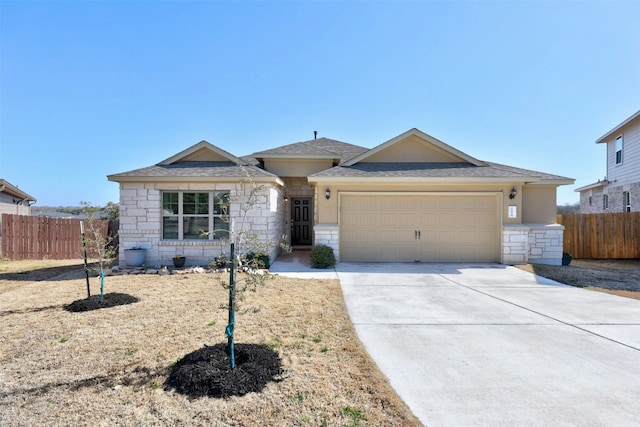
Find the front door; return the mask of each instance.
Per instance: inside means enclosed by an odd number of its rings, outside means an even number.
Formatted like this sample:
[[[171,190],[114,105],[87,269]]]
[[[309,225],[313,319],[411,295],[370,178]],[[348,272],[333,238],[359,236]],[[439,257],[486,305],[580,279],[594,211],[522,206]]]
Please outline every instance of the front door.
[[[311,233],[312,221],[312,198],[291,198],[291,245],[311,245],[312,243]]]

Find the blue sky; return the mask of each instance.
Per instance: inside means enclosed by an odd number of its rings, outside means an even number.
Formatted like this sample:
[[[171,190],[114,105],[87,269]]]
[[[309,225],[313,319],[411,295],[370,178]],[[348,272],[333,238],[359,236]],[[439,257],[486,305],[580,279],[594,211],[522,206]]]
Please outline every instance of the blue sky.
[[[604,146],[595,144],[595,140],[640,108],[640,2],[592,1],[539,2],[463,1],[286,1],[223,2],[219,1],[0,1],[0,176],[38,199],[37,205],[76,205],[83,200],[99,205],[118,200],[118,184],[107,181],[106,175],[155,164],[204,139],[238,156],[311,138],[315,129],[322,136],[371,148],[415,127],[476,158],[576,178],[576,185],[559,187],[558,204],[578,202],[579,196],[573,190],[605,176]]]

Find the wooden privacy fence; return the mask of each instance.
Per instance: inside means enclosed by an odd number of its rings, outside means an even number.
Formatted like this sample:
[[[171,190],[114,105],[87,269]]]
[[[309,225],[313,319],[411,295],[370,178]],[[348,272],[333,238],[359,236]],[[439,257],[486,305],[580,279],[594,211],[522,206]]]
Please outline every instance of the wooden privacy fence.
[[[20,215],[2,214],[0,231],[1,249],[0,255],[3,260],[42,259],[78,259],[83,257],[80,224],[81,220],[47,217],[37,217]],[[110,227],[108,220],[101,220],[100,224],[104,237],[108,235]],[[84,219],[85,232],[88,239],[88,221]],[[93,253],[89,251],[88,256],[93,257]]]
[[[564,235],[564,252],[570,253],[574,258],[599,259],[609,259],[640,258],[640,212],[628,212],[626,213],[580,214],[557,215],[557,222],[565,226]]]

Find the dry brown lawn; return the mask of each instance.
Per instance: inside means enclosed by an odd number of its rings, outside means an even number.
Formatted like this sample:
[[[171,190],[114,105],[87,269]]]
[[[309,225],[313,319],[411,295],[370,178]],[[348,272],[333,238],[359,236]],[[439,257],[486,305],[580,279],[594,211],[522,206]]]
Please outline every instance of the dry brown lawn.
[[[87,296],[84,274],[79,261],[0,262],[0,426],[65,425],[120,426],[185,425],[229,426],[409,426],[420,424],[396,394],[363,349],[355,334],[344,305],[339,283],[332,280],[303,280],[278,277],[257,292],[247,296],[246,306],[263,306],[259,312],[237,315],[236,343],[266,344],[281,356],[284,373],[282,382],[270,382],[262,392],[227,399],[201,398],[192,400],[163,386],[172,364],[187,354],[209,345],[225,342],[226,311],[217,308],[228,298],[213,274],[107,276],[105,293],[124,293],[139,298],[137,303],[84,312],[68,312],[64,306]],[[98,293],[98,278],[91,278],[92,293]]]
[[[640,299],[640,261],[633,259],[616,260],[612,259],[603,260],[593,259],[574,259],[569,266],[555,266],[535,264],[522,265],[517,267],[561,283],[596,291],[608,293],[619,296],[636,299]]]

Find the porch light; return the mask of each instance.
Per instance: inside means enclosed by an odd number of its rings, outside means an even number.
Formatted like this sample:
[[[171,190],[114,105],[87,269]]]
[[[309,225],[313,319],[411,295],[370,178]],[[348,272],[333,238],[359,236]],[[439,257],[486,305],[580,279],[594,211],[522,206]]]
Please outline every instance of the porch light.
[[[517,194],[517,190],[513,187],[509,195],[510,200],[515,198]]]
[[[328,187],[325,191],[325,196],[327,200],[329,200],[331,196],[331,191]]]

